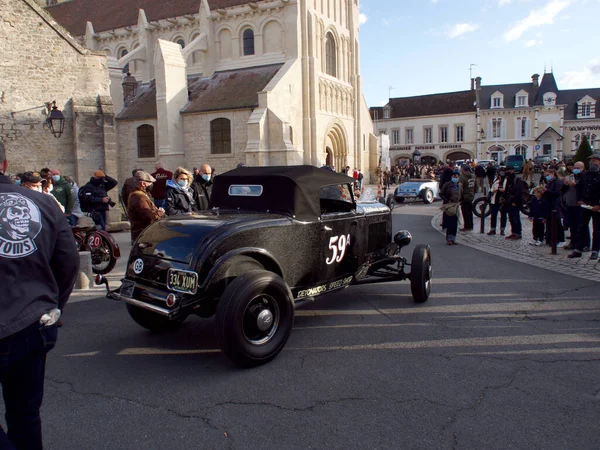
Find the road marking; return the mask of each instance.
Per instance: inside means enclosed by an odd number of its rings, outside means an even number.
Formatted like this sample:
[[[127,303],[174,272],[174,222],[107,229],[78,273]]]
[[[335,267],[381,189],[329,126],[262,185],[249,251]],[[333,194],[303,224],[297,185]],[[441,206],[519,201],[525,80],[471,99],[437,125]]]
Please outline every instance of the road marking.
[[[73,354],[69,354],[61,355],[64,357],[82,357],[95,356],[99,354],[101,352],[97,351],[93,351],[91,352],[77,353]]]
[[[184,349],[180,350],[174,349],[150,348],[126,348],[116,354],[119,356],[144,355],[173,355],[196,354],[202,354],[221,353],[221,349]]]
[[[600,353],[600,348],[587,348],[584,347],[580,348],[562,348],[529,350],[511,351],[505,351],[477,353],[458,353],[458,355],[465,356],[499,355],[514,355],[549,354],[572,353]]]

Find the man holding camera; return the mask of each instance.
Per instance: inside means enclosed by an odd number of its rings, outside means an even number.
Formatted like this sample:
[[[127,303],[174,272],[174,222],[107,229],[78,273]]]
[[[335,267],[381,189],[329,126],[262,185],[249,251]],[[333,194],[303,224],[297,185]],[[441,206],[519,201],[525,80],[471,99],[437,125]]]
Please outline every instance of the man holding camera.
[[[108,176],[101,170],[96,170],[89,182],[80,189],[78,194],[82,211],[92,213],[91,216],[95,223],[100,226],[102,230],[106,230],[106,213],[110,207],[115,207],[115,202],[108,196],[107,192],[116,187],[118,183],[115,179]]]

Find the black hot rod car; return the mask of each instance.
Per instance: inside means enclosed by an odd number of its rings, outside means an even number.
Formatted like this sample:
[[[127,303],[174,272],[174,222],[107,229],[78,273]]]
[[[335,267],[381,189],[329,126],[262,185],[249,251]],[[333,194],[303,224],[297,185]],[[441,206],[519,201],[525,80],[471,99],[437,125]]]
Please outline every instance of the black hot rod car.
[[[159,221],[146,229],[133,245],[125,277],[120,288],[107,294],[111,298],[124,301],[133,320],[143,327],[155,331],[175,330],[190,313],[206,317],[216,315],[217,334],[223,351],[239,366],[257,365],[273,359],[283,348],[291,332],[296,307],[320,295],[358,284],[410,279],[412,294],[416,302],[425,302],[430,294],[432,274],[430,247],[423,245],[416,246],[410,262],[399,254],[401,249],[412,241],[409,231],[392,232],[391,209],[378,202],[357,202],[353,194],[353,178],[310,166],[284,167],[242,167],[215,177],[209,211],[200,214],[173,217]],[[99,278],[97,283],[107,283]]]

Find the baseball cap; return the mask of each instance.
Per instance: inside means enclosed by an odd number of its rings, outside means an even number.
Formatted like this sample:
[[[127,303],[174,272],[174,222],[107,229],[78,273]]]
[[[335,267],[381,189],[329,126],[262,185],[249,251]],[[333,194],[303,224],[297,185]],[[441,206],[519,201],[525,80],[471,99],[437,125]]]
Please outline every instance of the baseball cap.
[[[26,172],[21,175],[21,183],[37,183],[41,181],[42,179],[39,173],[38,172],[34,172],[28,171],[30,172]]]
[[[157,180],[153,177],[148,173],[144,171],[138,171],[135,175],[134,177],[136,181],[154,182]]]

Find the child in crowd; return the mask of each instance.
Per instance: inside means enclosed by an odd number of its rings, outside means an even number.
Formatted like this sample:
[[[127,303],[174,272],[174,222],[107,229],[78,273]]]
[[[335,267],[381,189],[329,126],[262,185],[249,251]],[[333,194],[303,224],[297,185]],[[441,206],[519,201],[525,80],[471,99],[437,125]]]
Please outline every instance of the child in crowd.
[[[549,212],[548,210],[549,206],[545,199],[543,199],[545,188],[541,186],[539,186],[533,189],[534,198],[531,200],[529,216],[529,220],[533,222],[533,240],[529,245],[540,246],[544,245],[545,233],[545,228],[546,218]]]

